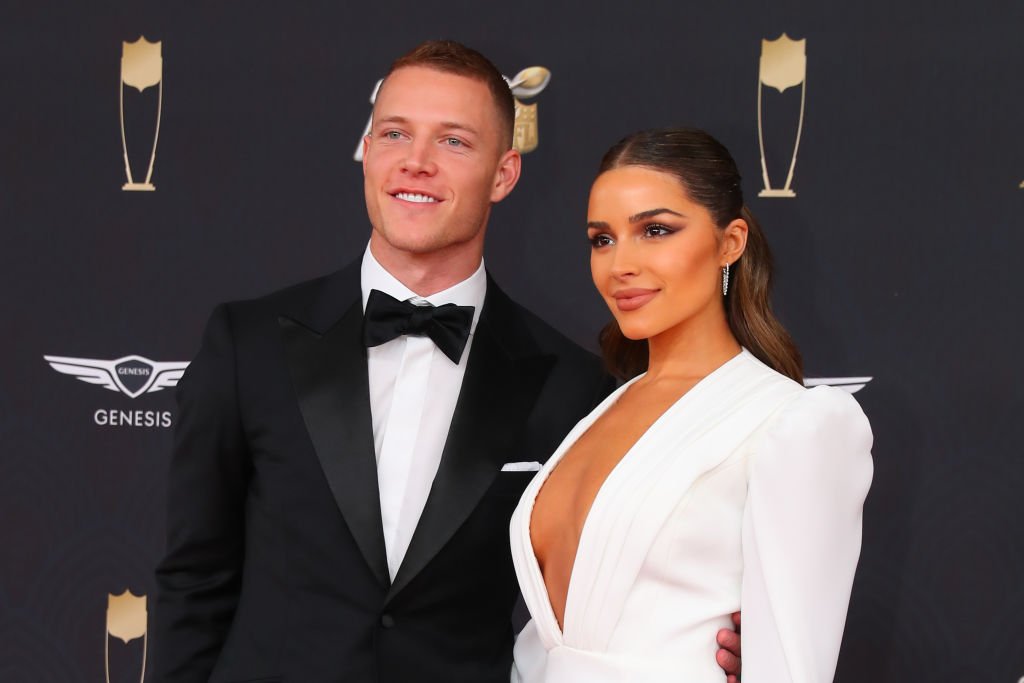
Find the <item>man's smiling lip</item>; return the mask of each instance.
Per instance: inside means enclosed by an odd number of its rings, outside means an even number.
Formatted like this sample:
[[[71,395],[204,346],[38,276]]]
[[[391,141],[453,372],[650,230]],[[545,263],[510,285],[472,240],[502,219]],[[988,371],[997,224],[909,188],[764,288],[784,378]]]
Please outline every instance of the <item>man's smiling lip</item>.
[[[422,204],[427,205],[440,203],[445,200],[438,197],[433,193],[422,190],[402,187],[392,189],[387,192],[390,196],[405,203],[414,204]]]

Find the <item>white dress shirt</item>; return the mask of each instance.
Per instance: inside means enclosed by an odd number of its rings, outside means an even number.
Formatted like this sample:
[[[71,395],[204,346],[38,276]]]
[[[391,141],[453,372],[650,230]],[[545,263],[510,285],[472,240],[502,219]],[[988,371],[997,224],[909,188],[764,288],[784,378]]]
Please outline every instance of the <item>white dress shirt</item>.
[[[469,278],[445,290],[424,298],[416,295],[380,265],[367,247],[361,266],[361,289],[364,312],[371,289],[376,289],[401,301],[438,306],[449,303],[474,307],[469,339],[458,364],[454,363],[426,336],[403,336],[367,350],[371,414],[378,474],[382,519],[389,572],[392,579],[396,576],[422,512],[439,465],[461,386],[486,292],[486,276],[483,262]]]

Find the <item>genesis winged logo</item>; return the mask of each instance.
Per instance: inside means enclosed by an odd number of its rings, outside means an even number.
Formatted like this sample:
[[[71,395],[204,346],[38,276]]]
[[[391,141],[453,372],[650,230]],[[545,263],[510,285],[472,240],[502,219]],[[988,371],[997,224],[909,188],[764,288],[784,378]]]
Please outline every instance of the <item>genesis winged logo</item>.
[[[133,399],[145,393],[151,393],[167,388],[175,387],[189,362],[156,362],[137,355],[128,356],[113,360],[92,359],[45,355],[44,358],[56,371],[73,376],[86,383],[98,385],[112,391],[123,393]]]

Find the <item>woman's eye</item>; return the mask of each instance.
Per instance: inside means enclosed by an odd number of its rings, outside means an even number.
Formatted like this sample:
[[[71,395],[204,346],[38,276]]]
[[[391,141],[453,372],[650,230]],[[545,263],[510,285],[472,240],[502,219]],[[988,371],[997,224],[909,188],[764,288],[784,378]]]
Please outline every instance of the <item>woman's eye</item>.
[[[610,245],[614,243],[613,239],[609,235],[601,233],[603,234],[598,234],[590,238],[590,241],[593,248],[598,248]]]
[[[675,231],[663,225],[657,224],[646,225],[644,229],[644,237],[659,237],[669,235]]]

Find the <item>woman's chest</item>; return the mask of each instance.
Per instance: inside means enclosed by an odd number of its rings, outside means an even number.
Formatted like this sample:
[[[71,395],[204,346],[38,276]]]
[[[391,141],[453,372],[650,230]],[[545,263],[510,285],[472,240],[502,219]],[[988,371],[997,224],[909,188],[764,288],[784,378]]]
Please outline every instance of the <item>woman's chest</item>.
[[[561,555],[570,566],[589,513],[598,495],[608,478],[649,426],[635,419],[629,419],[620,411],[612,410],[589,428],[569,449],[550,473],[537,494],[531,518],[531,534],[537,555],[542,565],[553,559],[559,564],[564,564],[552,555]]]

